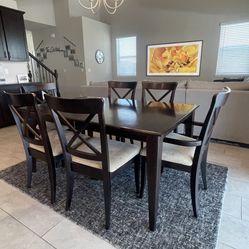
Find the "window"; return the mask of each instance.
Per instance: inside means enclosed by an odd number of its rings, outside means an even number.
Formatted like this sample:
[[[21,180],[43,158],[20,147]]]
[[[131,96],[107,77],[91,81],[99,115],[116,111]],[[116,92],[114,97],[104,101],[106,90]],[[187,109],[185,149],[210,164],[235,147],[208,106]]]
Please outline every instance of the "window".
[[[116,45],[117,63],[117,75],[120,76],[136,76],[136,37],[126,37],[124,38],[117,38],[116,41]]]
[[[220,38],[220,42],[219,46],[217,66],[216,71],[216,75],[249,75],[249,22],[244,23],[232,24],[227,24],[221,25]]]

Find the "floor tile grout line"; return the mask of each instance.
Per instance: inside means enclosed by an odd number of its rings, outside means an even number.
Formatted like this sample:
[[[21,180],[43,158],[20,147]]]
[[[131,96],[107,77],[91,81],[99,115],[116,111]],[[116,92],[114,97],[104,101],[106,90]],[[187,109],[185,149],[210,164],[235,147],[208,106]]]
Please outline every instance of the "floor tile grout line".
[[[243,197],[241,195],[241,219],[243,222],[243,205],[242,207],[243,203]]]
[[[226,243],[222,242],[221,243],[226,246],[227,246],[232,249],[238,249],[236,248],[235,248]]]
[[[222,210],[222,214],[224,214],[230,217],[231,218],[236,219],[238,221],[243,222],[243,220],[241,220],[241,219],[230,214],[223,211]]]
[[[62,217],[62,220],[61,220],[56,224],[49,229],[42,235],[41,236],[42,238],[54,228],[58,225],[64,221],[65,217]]]
[[[47,241],[42,237],[34,231],[28,227],[28,226],[24,224],[19,220],[16,218],[11,214],[5,210],[0,207],[0,209],[6,213],[12,218],[19,223],[25,227],[30,231],[41,239],[46,243],[48,244],[55,249],[58,249],[52,245],[52,244]]]

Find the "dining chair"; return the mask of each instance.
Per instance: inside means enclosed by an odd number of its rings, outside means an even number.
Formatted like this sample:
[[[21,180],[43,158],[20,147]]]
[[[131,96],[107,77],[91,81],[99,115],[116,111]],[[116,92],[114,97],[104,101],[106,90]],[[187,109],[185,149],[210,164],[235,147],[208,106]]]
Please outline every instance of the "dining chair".
[[[196,218],[198,216],[199,208],[199,201],[198,197],[199,185],[199,174],[201,170],[201,174],[205,191],[207,188],[206,173],[206,169],[208,148],[212,133],[213,130],[220,111],[225,104],[231,91],[229,87],[225,87],[222,91],[218,93],[213,96],[209,110],[205,119],[204,123],[197,122],[193,122],[193,125],[202,126],[199,137],[196,139],[178,134],[176,133],[172,133],[167,136],[162,149],[162,167],[166,167],[191,173],[190,174],[190,188],[191,192],[192,204],[194,215]],[[145,147],[140,154],[142,156],[141,163],[142,161],[141,174],[141,188],[140,197],[142,198],[144,190],[145,184],[146,151]]]
[[[112,97],[112,93],[114,93],[117,98],[121,99],[128,98],[130,95],[130,99],[134,100],[135,98],[135,94],[137,83],[136,81],[130,82],[112,81],[108,81],[108,98],[111,99]]]
[[[107,139],[104,113],[103,115],[104,102],[102,98],[71,99],[61,98],[45,95],[45,98],[51,110],[57,129],[63,150],[67,176],[67,187],[66,210],[70,209],[72,199],[75,173],[85,174],[95,179],[98,179],[103,181],[105,213],[105,226],[107,230],[110,226],[111,198],[111,179],[118,174],[123,167],[134,163],[135,167],[135,183],[137,195],[139,192],[139,176],[140,168],[139,157],[140,147],[135,145]],[[91,137],[84,135],[86,129],[90,129],[92,125],[96,125],[99,129],[99,137]],[[66,140],[64,130],[62,127],[62,121],[67,124],[70,129],[74,134],[69,141]],[[81,119],[77,123],[76,128],[70,124],[70,120],[77,120],[76,115]],[[80,144],[73,146],[76,140],[76,139],[80,140]],[[95,118],[93,123],[91,121]]]
[[[127,98],[131,99],[133,103],[132,103],[134,106],[135,94],[137,83],[136,81],[129,82],[113,81],[108,81],[108,98],[111,104],[113,94],[119,99],[123,99]],[[120,141],[125,142],[125,138],[117,136],[116,135],[116,140]],[[133,145],[134,142],[131,138],[130,141]],[[112,135],[110,134],[109,136],[111,140],[112,139]]]
[[[143,81],[142,84],[142,102],[144,106],[149,105],[150,105],[151,102],[160,102],[166,98],[168,95],[169,97],[169,102],[172,103],[174,102],[175,93],[178,83],[176,82],[159,82]],[[150,98],[150,101],[147,101],[147,96],[151,97]],[[155,96],[159,93],[160,90],[160,96],[160,97]],[[163,94],[161,94],[162,93],[163,91]]]
[[[35,93],[36,98],[38,103],[44,103],[45,99],[44,98],[44,94],[46,93],[55,96],[57,96],[57,91],[56,84],[54,83],[43,83],[43,84],[23,85],[22,84],[22,89],[24,93]]]
[[[27,169],[27,187],[31,189],[32,176],[32,172],[36,172],[36,160],[39,159],[46,162],[48,166],[48,170],[51,190],[51,203],[54,203],[56,198],[56,177],[55,168],[56,164],[60,163],[63,158],[62,149],[56,129],[47,129],[47,124],[51,123],[52,119],[47,122],[48,119],[42,116],[38,108],[37,101],[35,94],[27,93],[21,94],[17,94],[5,93],[8,99],[9,106],[13,116],[19,132],[23,145],[26,157]],[[70,134],[70,131],[65,131],[67,138]]]

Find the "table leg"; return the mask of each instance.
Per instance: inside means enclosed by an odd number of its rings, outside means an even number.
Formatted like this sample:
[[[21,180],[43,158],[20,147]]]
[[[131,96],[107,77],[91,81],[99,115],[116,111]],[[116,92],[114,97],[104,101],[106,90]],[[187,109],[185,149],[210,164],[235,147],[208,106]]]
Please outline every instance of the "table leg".
[[[146,157],[147,165],[147,171],[148,193],[149,215],[149,227],[151,231],[155,231],[156,227],[157,214],[158,208],[159,190],[161,171],[162,144],[163,140],[162,137],[154,136],[148,136],[147,141],[147,159]]]
[[[185,135],[189,137],[193,137],[193,130],[194,126],[192,124],[193,120],[194,122],[195,112],[192,112],[190,116],[186,119],[185,124]]]

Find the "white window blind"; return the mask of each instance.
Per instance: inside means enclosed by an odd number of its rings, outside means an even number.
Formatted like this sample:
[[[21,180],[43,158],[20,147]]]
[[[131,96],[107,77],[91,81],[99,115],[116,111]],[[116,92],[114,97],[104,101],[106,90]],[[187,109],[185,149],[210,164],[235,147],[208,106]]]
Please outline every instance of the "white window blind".
[[[120,76],[136,76],[136,37],[126,37],[124,38],[117,38],[116,41],[116,45],[117,63],[117,75]]]
[[[220,36],[220,41],[219,46],[217,66],[216,71],[216,75],[221,75],[219,76],[226,75],[249,75],[249,22],[243,22],[245,23],[231,24],[225,24],[221,25]]]

